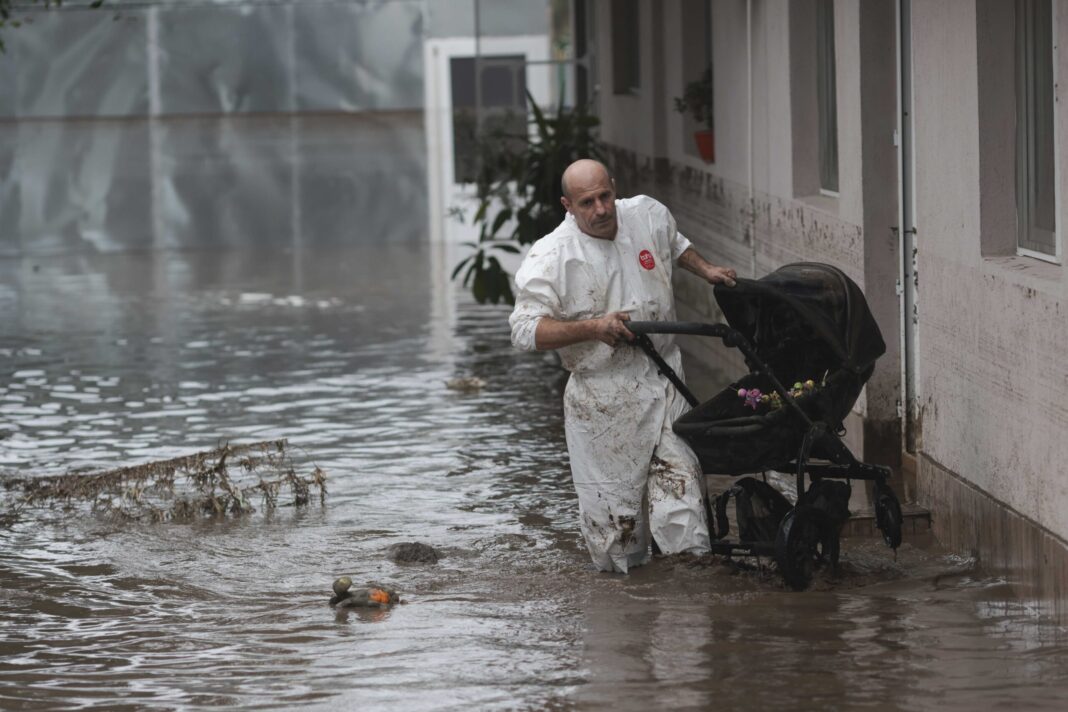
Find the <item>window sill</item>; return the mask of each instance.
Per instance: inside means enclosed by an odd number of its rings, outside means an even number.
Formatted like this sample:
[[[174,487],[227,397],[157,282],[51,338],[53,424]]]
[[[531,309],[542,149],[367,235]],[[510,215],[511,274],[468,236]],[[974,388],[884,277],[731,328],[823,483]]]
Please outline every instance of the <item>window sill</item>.
[[[699,156],[681,152],[668,158],[681,166],[711,173],[715,173],[716,166],[716,162],[706,162]]]
[[[1059,296],[1062,292],[1061,284],[1064,274],[1062,265],[1031,257],[1020,255],[983,256],[982,273],[999,278],[1018,285]]]
[[[839,216],[839,198],[833,196],[822,194],[815,194],[813,195],[799,196],[794,199],[804,204],[811,208],[835,217]]]

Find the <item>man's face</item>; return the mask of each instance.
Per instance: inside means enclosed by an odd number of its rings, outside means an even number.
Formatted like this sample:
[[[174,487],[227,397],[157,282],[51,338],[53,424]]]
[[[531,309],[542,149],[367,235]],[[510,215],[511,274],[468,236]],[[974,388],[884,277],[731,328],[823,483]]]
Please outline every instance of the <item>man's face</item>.
[[[562,198],[563,205],[574,217],[579,228],[585,233],[591,236],[604,239],[614,239],[617,231],[617,225],[615,201],[616,197],[614,182],[602,171],[590,172],[589,174],[577,176],[568,182],[569,195]]]

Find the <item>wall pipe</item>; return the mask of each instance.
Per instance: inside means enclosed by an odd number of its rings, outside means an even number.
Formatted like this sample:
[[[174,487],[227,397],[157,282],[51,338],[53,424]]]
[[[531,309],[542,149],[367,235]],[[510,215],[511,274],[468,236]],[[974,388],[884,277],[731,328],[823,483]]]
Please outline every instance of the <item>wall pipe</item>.
[[[750,274],[753,278],[757,277],[756,257],[757,253],[755,234],[755,216],[753,166],[753,87],[752,64],[752,0],[746,0],[747,47],[747,141],[748,145],[747,156],[747,168],[748,200],[747,211],[748,231],[750,242]]]

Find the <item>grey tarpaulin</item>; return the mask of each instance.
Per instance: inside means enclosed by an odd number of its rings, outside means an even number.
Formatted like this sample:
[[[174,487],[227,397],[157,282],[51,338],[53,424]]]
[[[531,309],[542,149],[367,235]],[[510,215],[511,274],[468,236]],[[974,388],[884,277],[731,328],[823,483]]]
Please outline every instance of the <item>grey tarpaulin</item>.
[[[298,245],[319,241],[398,240],[421,236],[426,230],[422,55],[426,3],[415,0],[374,1],[109,2],[111,9],[89,10],[67,0],[62,11],[28,12],[31,24],[3,33],[8,53],[0,57],[0,254],[237,244]]]

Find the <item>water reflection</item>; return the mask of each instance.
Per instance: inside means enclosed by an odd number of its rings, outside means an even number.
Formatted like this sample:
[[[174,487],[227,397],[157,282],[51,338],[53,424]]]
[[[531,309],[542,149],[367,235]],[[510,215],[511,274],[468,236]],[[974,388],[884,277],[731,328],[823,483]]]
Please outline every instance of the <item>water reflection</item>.
[[[560,401],[564,380],[550,356],[512,352],[503,323],[506,309],[471,305],[441,278],[452,258],[419,246],[397,245],[289,253],[220,252],[17,260],[0,263],[0,360],[0,468],[46,473],[166,457],[214,446],[219,439],[290,438],[300,461],[315,461],[330,475],[327,506],[180,525],[121,525],[58,509],[0,532],[0,654],[0,706],[265,707],[361,705],[405,710],[462,708],[601,709],[796,707],[902,709],[986,707],[993,703],[1053,709],[1068,688],[1068,655],[1062,633],[1013,603],[1001,582],[976,577],[968,562],[906,543],[895,562],[877,543],[853,542],[846,548],[844,576],[800,595],[787,592],[772,574],[704,561],[661,559],[625,578],[594,573],[581,543],[563,443]],[[332,612],[326,605],[334,575],[397,587],[408,602],[389,611]],[[413,539],[433,543],[446,556],[435,566],[395,565],[384,556],[389,545]],[[453,392],[444,383],[455,376],[483,378],[482,391]]]

